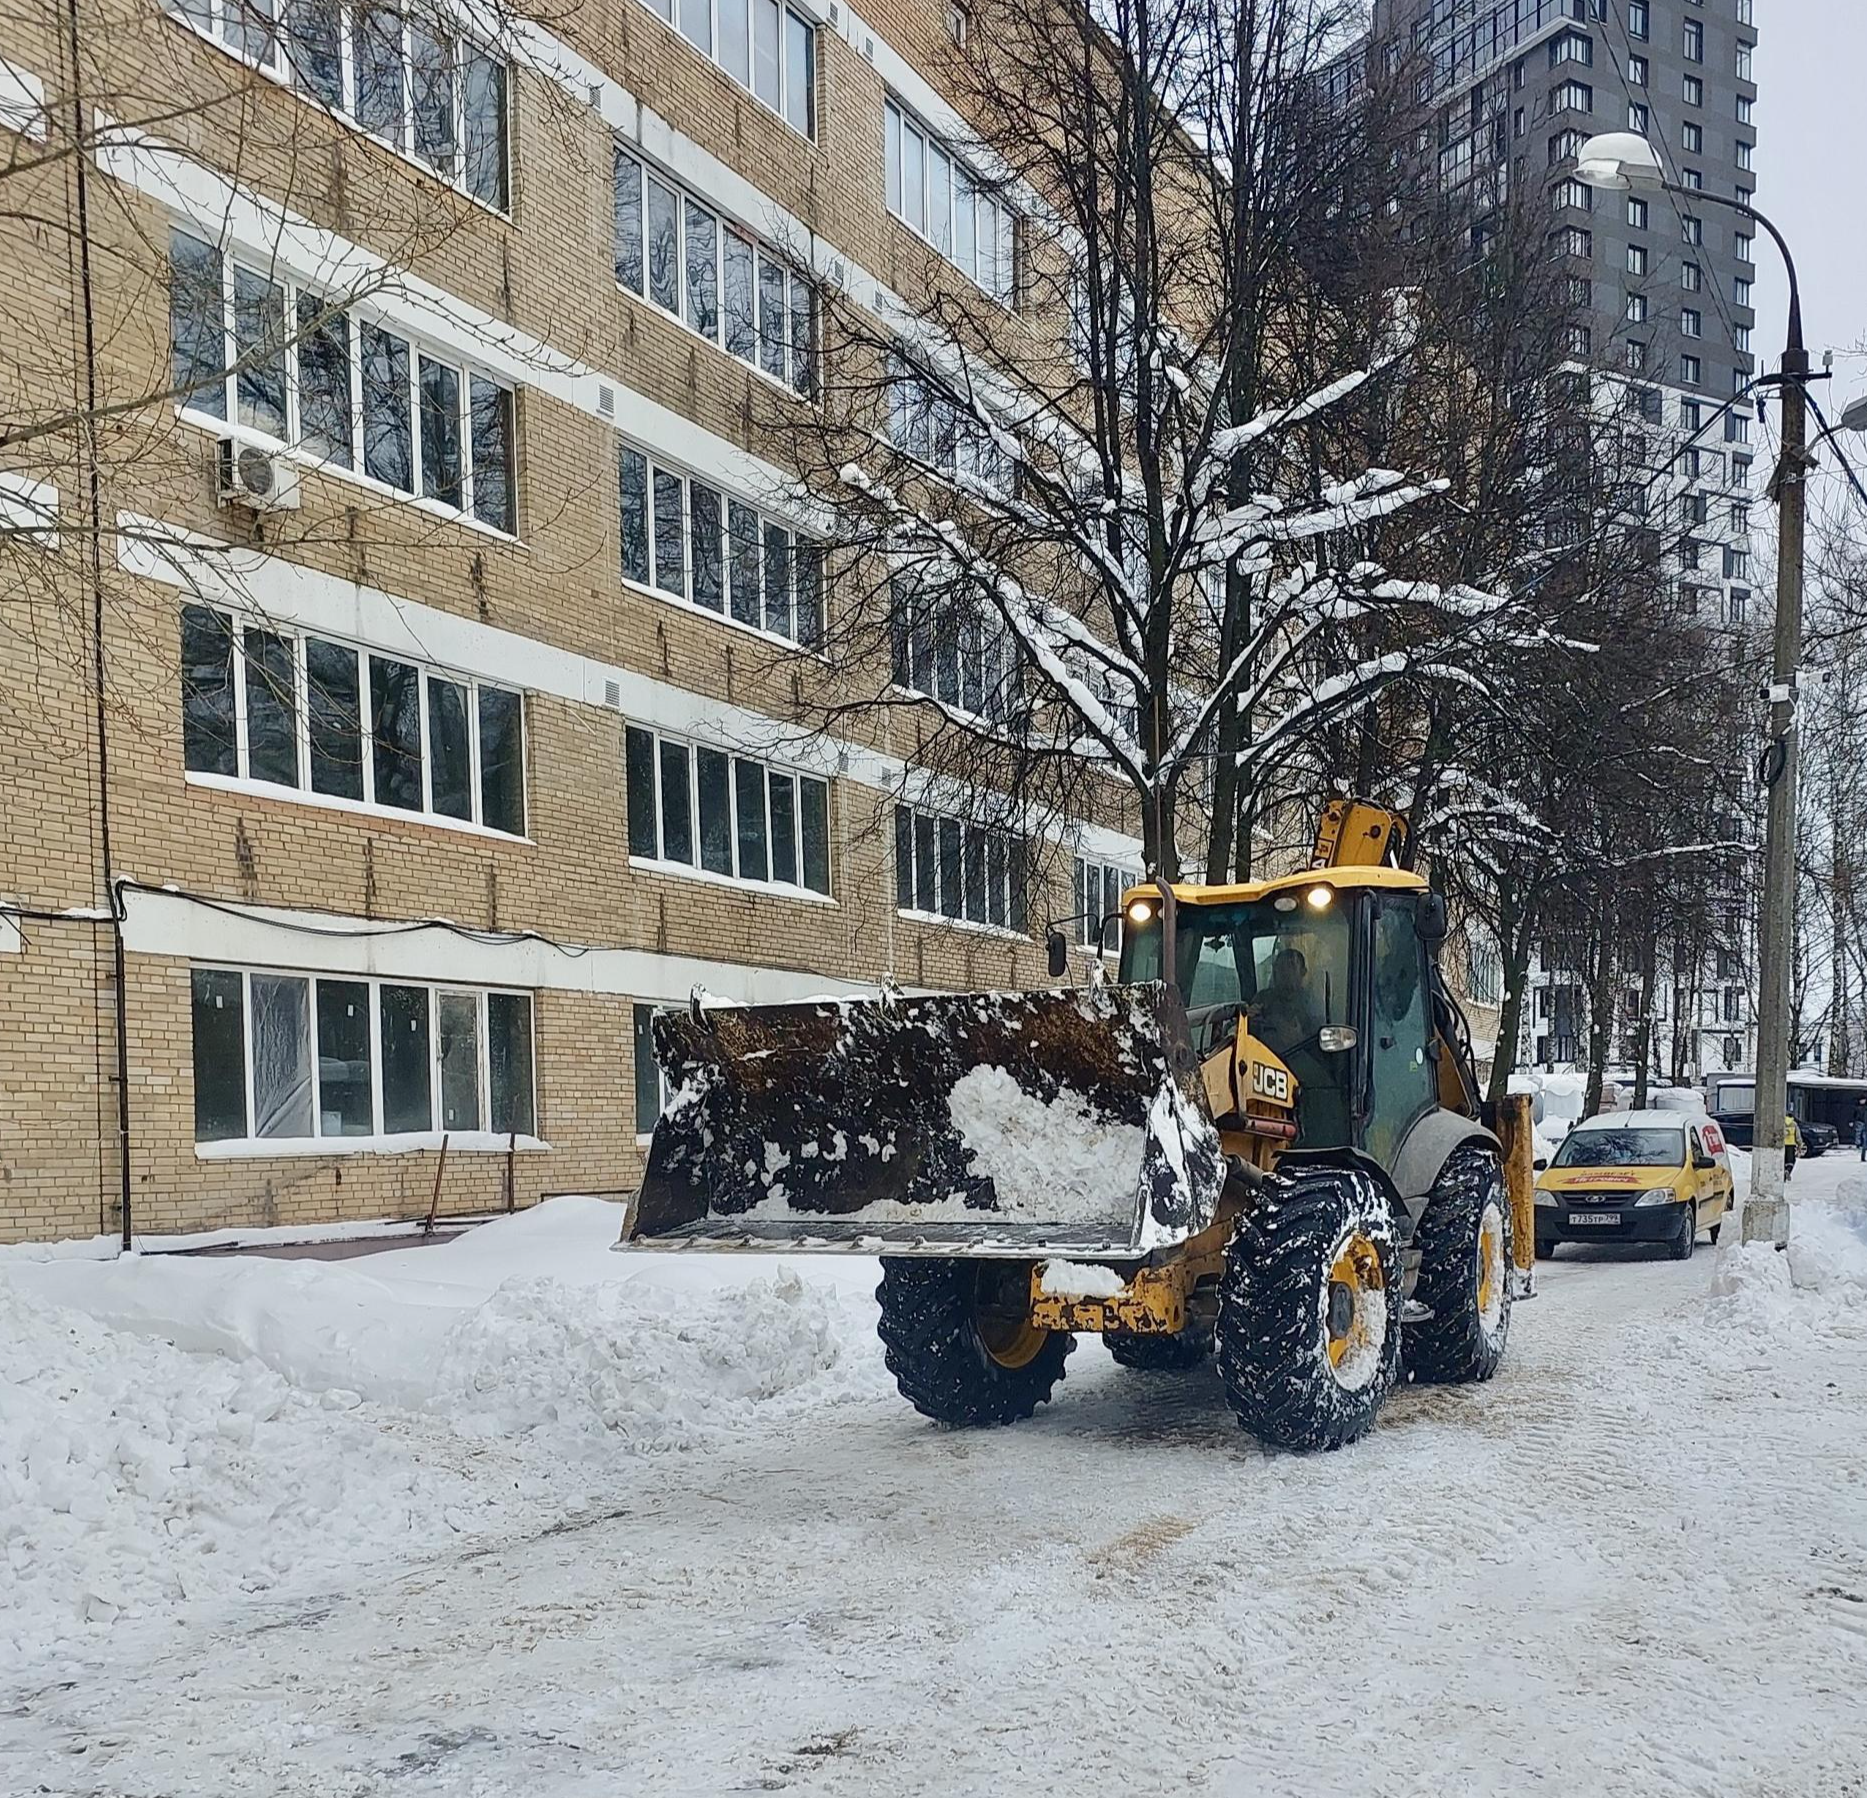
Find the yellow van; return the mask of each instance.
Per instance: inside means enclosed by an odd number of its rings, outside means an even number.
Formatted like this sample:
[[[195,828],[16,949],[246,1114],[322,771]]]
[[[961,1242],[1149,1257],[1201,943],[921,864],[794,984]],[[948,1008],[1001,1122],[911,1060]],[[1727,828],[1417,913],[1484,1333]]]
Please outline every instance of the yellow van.
[[[1702,1228],[1716,1244],[1724,1218],[1734,1207],[1734,1188],[1721,1129],[1708,1117],[1648,1109],[1605,1114],[1578,1123],[1547,1162],[1538,1161],[1535,1214],[1535,1251],[1538,1258],[1550,1258],[1561,1241],[1598,1241],[1664,1244],[1674,1259],[1689,1258]]]

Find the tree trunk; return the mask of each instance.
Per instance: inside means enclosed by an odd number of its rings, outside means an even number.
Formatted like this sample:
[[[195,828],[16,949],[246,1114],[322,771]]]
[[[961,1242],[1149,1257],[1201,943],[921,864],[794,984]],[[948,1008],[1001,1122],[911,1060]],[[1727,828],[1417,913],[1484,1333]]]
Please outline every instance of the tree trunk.
[[[1524,1010],[1531,941],[1530,913],[1507,900],[1499,909],[1498,937],[1504,963],[1504,985],[1497,1038],[1485,1097],[1495,1104],[1507,1095],[1510,1074],[1515,1071]]]
[[[1613,1021],[1613,956],[1608,934],[1598,916],[1591,925],[1588,968],[1589,988],[1589,1035],[1587,1081],[1585,1093],[1584,1116],[1594,1116],[1600,1111]]]
[[[1655,933],[1643,933],[1641,948],[1640,985],[1640,1018],[1637,1036],[1634,1108],[1645,1109],[1649,1099],[1649,1072],[1653,1057],[1653,1016],[1658,944]]]

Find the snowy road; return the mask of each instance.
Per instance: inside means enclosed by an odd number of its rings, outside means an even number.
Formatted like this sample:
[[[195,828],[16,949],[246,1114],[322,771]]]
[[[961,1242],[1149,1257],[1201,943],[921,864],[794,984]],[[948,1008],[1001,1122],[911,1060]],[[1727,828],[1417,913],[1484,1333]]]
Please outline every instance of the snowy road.
[[[1801,1252],[1821,1290],[1790,1292],[1775,1267],[1708,1297],[1732,1245],[1681,1264],[1573,1248],[1539,1270],[1542,1295],[1519,1310],[1507,1370],[1488,1388],[1401,1390],[1366,1443],[1332,1457],[1272,1457],[1241,1439],[1210,1376],[1129,1374],[1082,1344],[1056,1401],[1027,1426],[983,1435],[937,1432],[896,1402],[873,1350],[860,1266],[807,1266],[806,1282],[829,1282],[836,1366],[667,1454],[613,1453],[572,1479],[509,1436],[463,1433],[425,1410],[346,1395],[294,1422],[376,1432],[448,1484],[450,1519],[416,1516],[395,1565],[347,1569],[327,1551],[303,1589],[127,1615],[0,1674],[0,1791],[84,1794],[496,1795],[1213,1793],[1867,1794],[1867,1242],[1828,1212]],[[69,1304],[92,1275],[0,1266],[0,1284]],[[657,1277],[697,1292],[744,1282],[748,1267],[687,1262]],[[1834,1155],[1797,1171],[1798,1197],[1832,1194],[1859,1166]],[[84,1303],[144,1333],[153,1300],[117,1292]],[[375,1258],[427,1279],[458,1248]],[[613,1284],[643,1265],[611,1258],[586,1276]]]

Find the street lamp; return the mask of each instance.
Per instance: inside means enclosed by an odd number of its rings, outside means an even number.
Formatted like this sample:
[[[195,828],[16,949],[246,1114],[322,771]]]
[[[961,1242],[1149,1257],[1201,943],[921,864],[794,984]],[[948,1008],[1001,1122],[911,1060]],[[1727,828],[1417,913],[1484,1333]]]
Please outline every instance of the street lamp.
[[[1783,256],[1789,283],[1788,333],[1776,380],[1781,394],[1781,456],[1769,490],[1778,505],[1779,539],[1772,675],[1767,692],[1769,712],[1768,739],[1759,766],[1768,797],[1764,879],[1759,931],[1759,1002],[1751,1193],[1743,1217],[1743,1240],[1786,1244],[1788,1230],[1784,1167],[1795,885],[1795,819],[1798,753],[1796,695],[1801,644],[1806,481],[1813,459],[1807,448],[1807,383],[1811,367],[1803,340],[1799,288],[1793,258],[1780,232],[1766,217],[1744,202],[1668,182],[1654,145],[1634,132],[1610,132],[1590,138],[1579,151],[1576,175],[1588,186],[1609,190],[1646,189],[1686,195],[1696,204],[1714,204],[1740,213],[1766,230]]]

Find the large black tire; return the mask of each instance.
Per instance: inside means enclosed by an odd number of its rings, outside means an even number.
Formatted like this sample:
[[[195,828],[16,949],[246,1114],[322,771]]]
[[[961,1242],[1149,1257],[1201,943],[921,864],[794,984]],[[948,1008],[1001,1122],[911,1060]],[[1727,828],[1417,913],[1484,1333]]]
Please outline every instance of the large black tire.
[[[1064,1362],[1076,1342],[1068,1332],[1034,1332],[1024,1341],[1010,1340],[1000,1331],[997,1352],[989,1340],[993,1301],[1002,1295],[1006,1314],[1016,1312],[1020,1287],[1028,1291],[1029,1267],[1017,1261],[884,1258],[876,1295],[880,1309],[878,1332],[885,1349],[885,1361],[903,1395],[925,1416],[948,1425],[1001,1425],[1029,1417],[1064,1375]]]
[[[1696,1201],[1687,1204],[1683,1211],[1681,1228],[1666,1246],[1669,1258],[1677,1260],[1689,1260],[1694,1252],[1698,1227]]]
[[[1173,1335],[1153,1335],[1109,1333],[1102,1338],[1114,1360],[1121,1366],[1142,1371],[1183,1371],[1199,1365],[1212,1353],[1213,1333],[1209,1326],[1193,1325]]]
[[[1422,1382],[1465,1383],[1490,1379],[1502,1361],[1509,1331],[1513,1293],[1512,1220],[1501,1164],[1492,1149],[1470,1144],[1449,1155],[1433,1188],[1415,1238],[1422,1254],[1414,1298],[1433,1315],[1407,1327],[1402,1351],[1409,1375]]]
[[[1372,1426],[1399,1370],[1402,1269],[1390,1208],[1381,1187],[1363,1170],[1338,1167],[1297,1168],[1278,1174],[1240,1219],[1227,1250],[1219,1297],[1216,1362],[1229,1402],[1242,1425],[1267,1445],[1299,1451],[1331,1450],[1357,1440]],[[1348,1310],[1352,1327],[1330,1334],[1343,1282],[1334,1277],[1345,1255],[1357,1261],[1357,1276]]]

